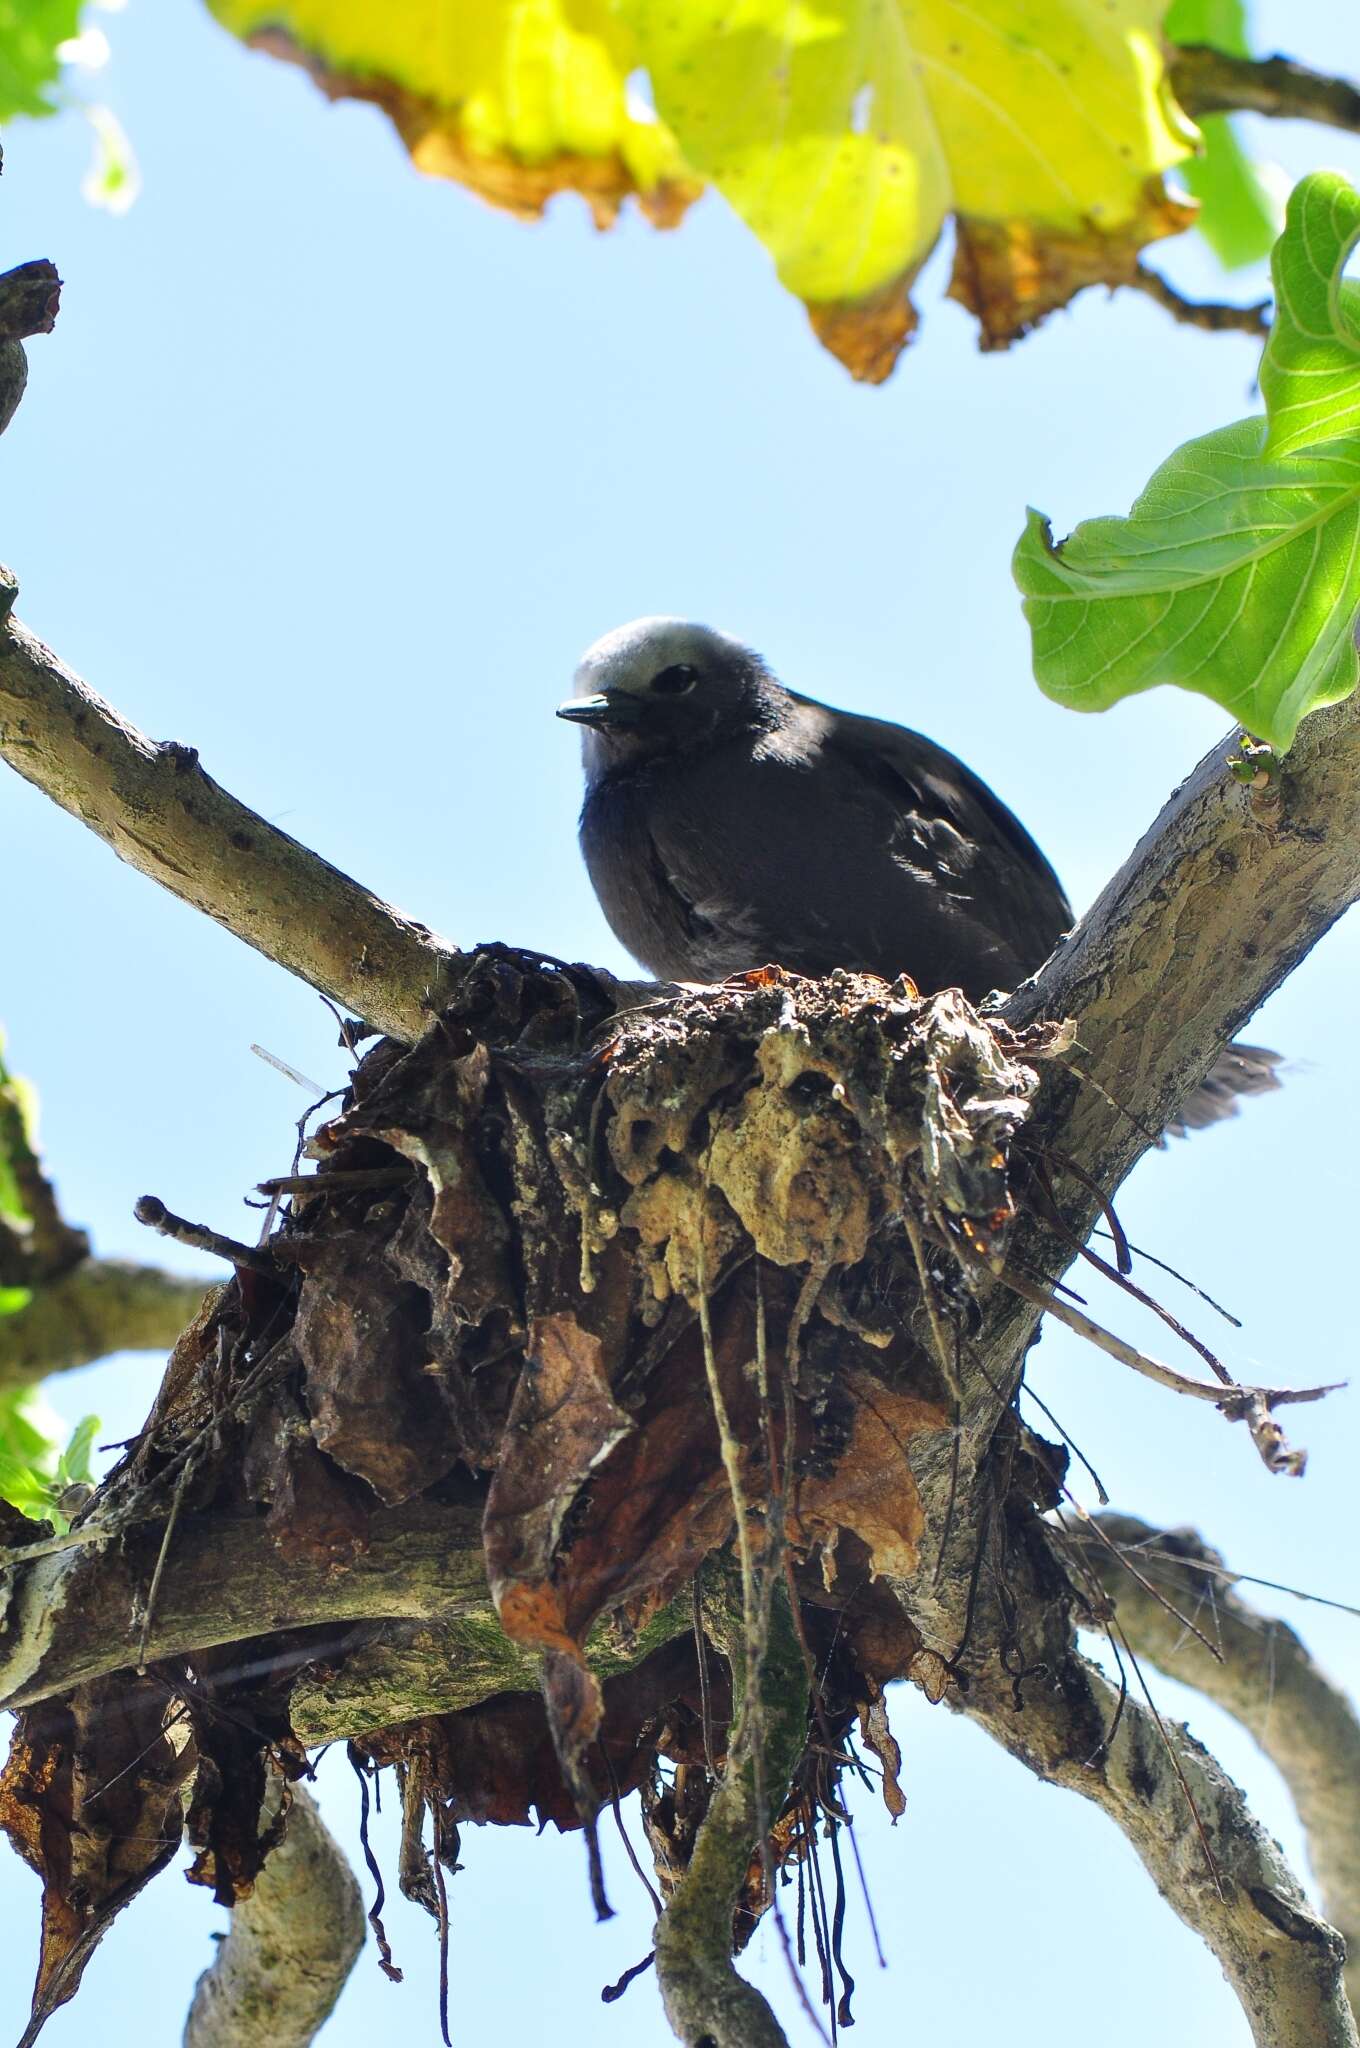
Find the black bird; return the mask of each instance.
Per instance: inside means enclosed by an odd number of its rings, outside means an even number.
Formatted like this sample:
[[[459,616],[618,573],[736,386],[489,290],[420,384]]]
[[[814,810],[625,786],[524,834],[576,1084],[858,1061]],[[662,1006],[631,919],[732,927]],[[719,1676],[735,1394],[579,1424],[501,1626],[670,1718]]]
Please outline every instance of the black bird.
[[[925,994],[954,985],[976,1002],[993,989],[1011,989],[1039,967],[1074,920],[1059,880],[1030,835],[987,786],[955,757],[915,731],[825,706],[785,688],[757,653],[709,627],[657,616],[620,627],[590,647],[575,673],[579,695],[558,707],[558,715],[583,726],[586,791],[579,836],[591,880],[611,927],[624,946],[658,978],[708,983],[771,962],[810,977],[847,967],[893,978],[905,971]],[[1188,1123],[1232,1113],[1231,1095],[1274,1085],[1275,1055],[1234,1046],[1186,1111]]]

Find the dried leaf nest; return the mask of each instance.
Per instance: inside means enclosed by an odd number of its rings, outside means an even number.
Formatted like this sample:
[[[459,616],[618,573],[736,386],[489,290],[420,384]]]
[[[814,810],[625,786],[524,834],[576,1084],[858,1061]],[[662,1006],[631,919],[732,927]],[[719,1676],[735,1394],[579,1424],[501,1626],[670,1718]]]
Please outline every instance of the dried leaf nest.
[[[357,1065],[342,1111],[311,1138],[315,1183],[292,1197],[269,1240],[270,1269],[244,1268],[179,1343],[146,1431],[102,1493],[101,1512],[163,1519],[172,1475],[180,1510],[262,1514],[283,1555],[343,1573],[384,1502],[476,1503],[495,1617],[376,1623],[338,1639],[299,1630],[253,1646],[246,1681],[235,1648],[191,1660],[195,1684],[233,1702],[228,1723],[191,1712],[196,1742],[212,1766],[195,1802],[200,1878],[229,1900],[249,1885],[264,1849],[253,1833],[265,1749],[297,1771],[306,1741],[348,1733],[362,1762],[395,1762],[436,1813],[441,1846],[468,1820],[575,1822],[599,1802],[639,1786],[664,1884],[684,1868],[732,1707],[722,1647],[732,1612],[733,1503],[705,1372],[712,1365],[741,1448],[743,1497],[758,1524],[778,1471],[792,1479],[782,1506],[804,1646],[820,1673],[817,1728],[772,1834],[779,1856],[806,1856],[855,1718],[897,1795],[881,1687],[910,1671],[937,1697],[951,1676],[912,1625],[909,1590],[927,1529],[911,1453],[954,1422],[947,1361],[921,1307],[922,1247],[956,1324],[1012,1215],[1008,1159],[1055,1034],[1016,1041],[950,993],[922,1002],[912,987],[842,974],[814,984],[769,971],[619,1011],[599,976],[492,948],[469,960],[458,998],[413,1049],[383,1042]],[[703,1668],[690,1588],[702,1570]],[[760,1873],[753,1865],[745,1924],[759,1907]],[[752,1370],[758,1343],[767,1362],[765,1399]]]

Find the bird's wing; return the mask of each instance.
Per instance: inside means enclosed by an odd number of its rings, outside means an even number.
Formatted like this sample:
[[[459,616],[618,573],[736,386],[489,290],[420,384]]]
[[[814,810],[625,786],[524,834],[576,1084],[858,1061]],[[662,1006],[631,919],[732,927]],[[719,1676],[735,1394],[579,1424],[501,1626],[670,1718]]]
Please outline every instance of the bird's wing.
[[[1004,940],[1033,972],[1072,923],[1071,908],[1054,870],[1024,827],[993,791],[958,759],[923,735],[887,722],[850,714],[832,714],[823,729],[822,749],[850,765],[860,779],[884,793],[899,818],[894,851],[900,859],[932,870],[969,918]]]

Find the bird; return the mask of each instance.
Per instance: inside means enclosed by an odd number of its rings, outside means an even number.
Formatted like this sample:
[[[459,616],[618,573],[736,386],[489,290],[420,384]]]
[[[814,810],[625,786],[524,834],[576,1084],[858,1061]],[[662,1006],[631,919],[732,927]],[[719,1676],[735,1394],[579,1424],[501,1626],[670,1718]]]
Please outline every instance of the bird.
[[[840,968],[893,979],[905,973],[926,996],[954,986],[975,1003],[1034,974],[1073,924],[1071,907],[1054,870],[1024,826],[978,775],[929,737],[891,722],[839,710],[787,688],[755,650],[710,626],[660,615],[633,620],[596,640],[576,667],[574,696],[557,706],[557,716],[583,728],[584,799],[579,838],[589,876],[610,927],[626,949],[658,980],[710,984],[771,963],[802,976],[820,977]],[[1186,1125],[1234,1114],[1236,1095],[1276,1086],[1277,1054],[1234,1044],[1181,1115]]]

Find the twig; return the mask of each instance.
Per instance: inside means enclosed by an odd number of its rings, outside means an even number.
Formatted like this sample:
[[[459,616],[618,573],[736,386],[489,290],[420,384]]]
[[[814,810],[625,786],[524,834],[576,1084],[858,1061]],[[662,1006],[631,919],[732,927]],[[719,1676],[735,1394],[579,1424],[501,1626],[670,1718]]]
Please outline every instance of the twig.
[[[1091,1517],[1065,1486],[1061,1490],[1070,1507],[1081,1523],[1095,1538],[1115,1556],[1122,1567],[1149,1596],[1158,1601],[1189,1634],[1199,1641],[1207,1653],[1217,1661],[1223,1661],[1221,1652],[1186,1614],[1153,1587],[1130,1561],[1125,1551],[1117,1546],[1101,1526],[1099,1518]]]
[[[693,1614],[693,1629],[700,1690],[701,1722],[705,1762],[710,1778],[717,1780],[717,1771],[712,1736],[712,1719],[707,1644],[704,1632],[700,1583],[701,1565],[696,1571],[691,1583]]]
[[[605,2003],[615,2003],[624,1993],[630,1984],[655,1965],[655,1952],[653,1951],[638,1963],[626,1969],[614,1983],[603,1988],[601,1992],[601,2001]]]
[[[271,1255],[261,1249],[248,1246],[205,1227],[193,1224],[171,1212],[159,1197],[144,1194],[134,1205],[133,1213],[135,1220],[160,1234],[221,1259],[235,1266],[278,1277],[278,1269]]]
[[[1261,59],[1236,56],[1205,45],[1172,46],[1169,53],[1169,77],[1175,96],[1190,114],[1250,112],[1274,118],[1305,119],[1352,132],[1360,132],[1360,89],[1343,78],[1320,73],[1279,54]]]
[[[374,1902],[365,1915],[373,1929],[378,1946],[380,1967],[389,1981],[402,1983],[404,1973],[394,1962],[382,1918],[382,1910],[386,1900],[385,1886],[381,1870],[372,1851],[369,1835],[370,1798],[366,1764],[354,1742],[347,1743],[348,1759],[359,1781],[361,1804],[359,1833],[362,1852],[375,1887]]]
[[[1262,1403],[1266,1411],[1277,1405],[1314,1401],[1340,1389],[1345,1383],[1334,1383],[1303,1389],[1245,1387],[1234,1384],[1213,1386],[1189,1378],[1143,1353],[1054,1294],[1032,1282],[1008,1265],[997,1276],[1014,1292],[1054,1316],[1085,1339],[1135,1371],[1174,1392],[1218,1405],[1231,1419],[1253,1421],[1247,1410],[1252,1403]]]
[[[1272,301],[1268,299],[1249,305],[1215,301],[1204,302],[1192,300],[1183,295],[1159,273],[1140,262],[1125,281],[1126,285],[1141,292],[1156,302],[1178,322],[1211,332],[1236,331],[1263,339],[1269,335],[1271,323],[1269,317]]]
[[[441,2037],[445,2048],[452,2048],[449,2029],[449,1923],[447,1889],[441,1851],[442,1846],[441,1819],[437,1796],[432,1789],[427,1793],[432,1826],[432,1864],[437,1911],[439,1952],[438,2007]]]
[[[1146,1261],[1173,1278],[1205,1302],[1233,1327],[1239,1329],[1243,1328],[1242,1319],[1234,1314],[1194,1281],[1164,1260],[1130,1241],[1128,1248],[1136,1257]],[[1093,1235],[1112,1236],[1112,1233],[1095,1229]]]
[[[962,1399],[962,1391],[949,1346],[946,1341],[927,1264],[920,1226],[908,1202],[903,1204],[902,1221],[914,1258],[923,1302],[926,1309],[940,1373],[957,1407]]]
[[[1140,1542],[1137,1547],[1140,1554],[1151,1560],[1172,1565],[1192,1573],[1218,1579],[1228,1585],[1247,1584],[1282,1593],[1302,1602],[1321,1605],[1356,1618],[1360,1618],[1360,1606],[1318,1595],[1285,1583],[1229,1568],[1211,1559],[1209,1555],[1190,1557],[1171,1550],[1147,1548]]]
[[[147,1596],[139,1638],[136,1668],[138,1675],[144,1675],[147,1663],[147,1652],[159,1589],[175,1526],[178,1519],[184,1494],[193,1470],[193,1463],[187,1460],[178,1473],[169,1513],[164,1528]]]
[[[397,1185],[411,1180],[416,1170],[412,1164],[400,1166],[359,1169],[329,1169],[322,1173],[292,1174],[274,1177],[256,1185],[256,1192],[267,1195],[324,1195],[331,1192],[342,1193]]]

